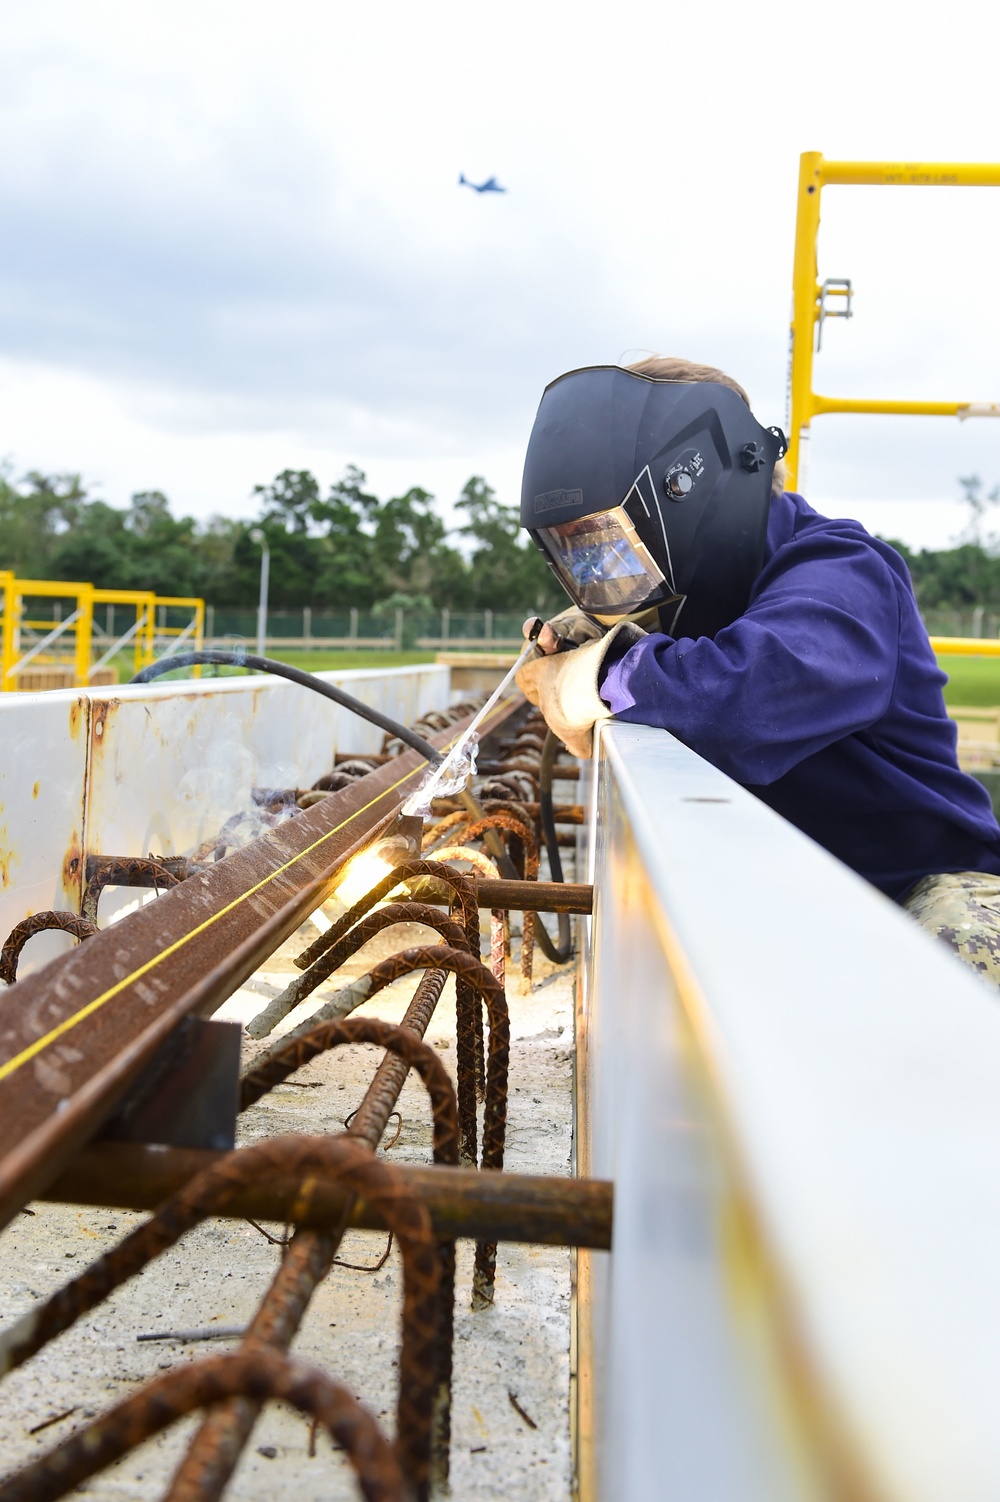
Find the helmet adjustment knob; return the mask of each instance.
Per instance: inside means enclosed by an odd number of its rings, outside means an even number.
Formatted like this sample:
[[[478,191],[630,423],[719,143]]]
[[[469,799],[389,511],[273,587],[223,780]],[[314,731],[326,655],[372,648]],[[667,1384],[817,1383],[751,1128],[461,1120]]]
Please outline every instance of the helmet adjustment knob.
[[[667,493],[671,498],[679,500],[689,494],[694,484],[694,480],[688,469],[678,468],[668,474],[665,478],[665,486]]]
[[[742,468],[749,472],[757,472],[763,467],[765,456],[763,445],[755,442],[748,442],[740,449],[740,460]]]

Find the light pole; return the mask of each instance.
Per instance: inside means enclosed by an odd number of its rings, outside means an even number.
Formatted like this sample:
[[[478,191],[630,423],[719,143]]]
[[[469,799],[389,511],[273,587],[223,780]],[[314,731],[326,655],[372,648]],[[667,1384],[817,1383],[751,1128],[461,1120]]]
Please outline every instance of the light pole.
[[[259,545],[261,549],[260,585],[257,624],[257,655],[263,657],[266,653],[266,630],[268,599],[269,571],[270,554],[265,534],[260,528],[254,528],[249,534],[251,541]]]

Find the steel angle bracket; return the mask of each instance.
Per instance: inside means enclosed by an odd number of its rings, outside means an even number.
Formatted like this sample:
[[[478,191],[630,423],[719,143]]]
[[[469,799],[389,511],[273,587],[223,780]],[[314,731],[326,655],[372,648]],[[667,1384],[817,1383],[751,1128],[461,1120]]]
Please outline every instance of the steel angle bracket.
[[[3,993],[0,1010],[0,1228],[53,1178],[117,1105],[140,1070],[187,1015],[208,1016],[222,1004],[329,894],[345,861],[395,821],[402,803],[419,783],[427,765],[416,751],[407,751],[191,878]],[[519,695],[498,705],[486,731],[495,730],[523,701]],[[443,750],[450,745],[469,722],[465,719],[429,738]]]

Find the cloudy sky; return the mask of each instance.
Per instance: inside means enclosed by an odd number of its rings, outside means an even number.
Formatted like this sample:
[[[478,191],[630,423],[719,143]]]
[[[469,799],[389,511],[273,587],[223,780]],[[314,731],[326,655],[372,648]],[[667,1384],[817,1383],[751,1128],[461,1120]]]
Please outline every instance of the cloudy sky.
[[[420,483],[448,502],[473,471],[516,500],[522,451],[543,384],[563,369],[661,350],[721,364],[749,387],[759,419],[783,424],[797,157],[806,148],[844,159],[1000,160],[995,74],[1000,6],[976,0],[925,25],[912,5],[729,0],[474,4],[218,0],[0,0],[0,449],[15,469],[80,470],[95,492],[120,505],[137,489],[163,488],[179,513],[250,515],[252,487],[286,467],[311,467],[325,486],[353,461],[382,493]],[[1000,400],[1000,190],[831,189],[825,192],[819,275],[854,279],[856,318],[827,326],[816,384],[829,394]],[[807,489],[813,503],[919,545],[945,545],[963,524],[956,477],[973,472],[1000,482],[1000,422],[827,417],[815,423]],[[478,179],[495,173],[509,193],[479,196],[457,185],[460,171]]]

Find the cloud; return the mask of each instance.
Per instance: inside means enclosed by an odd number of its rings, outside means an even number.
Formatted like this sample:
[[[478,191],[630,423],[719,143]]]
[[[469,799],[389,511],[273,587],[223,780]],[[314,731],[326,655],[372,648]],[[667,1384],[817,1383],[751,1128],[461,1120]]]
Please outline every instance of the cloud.
[[[54,0],[9,16],[0,65],[0,191],[6,230],[0,254],[0,350],[7,389],[22,387],[0,431],[0,448],[46,468],[71,431],[83,464],[125,486],[156,456],[165,474],[139,482],[175,486],[180,506],[240,505],[255,465],[314,462],[332,476],[348,459],[448,491],[460,469],[493,469],[509,491],[540,389],[558,371],[649,347],[721,363],[749,386],[763,421],[782,423],[797,151],[812,144],[843,155],[974,155],[991,118],[990,51],[944,34],[930,56],[893,21],[850,0],[840,24],[863,27],[867,42],[848,70],[823,36],[824,19],[772,0],[753,12],[733,2],[677,14],[628,0],[617,6],[512,3],[494,15],[452,3],[343,8],[291,0],[277,13],[254,0],[177,1],[158,11],[117,0]],[[995,354],[1000,298],[991,270],[1000,195],[971,195],[859,190],[825,198],[820,273],[855,277],[857,318],[828,332],[816,383],[834,392],[1000,397]],[[815,425],[814,498],[949,496],[958,472],[1000,473],[992,436],[979,429],[828,418]],[[456,185],[458,172],[498,174],[511,193],[481,199]],[[986,6],[979,13],[984,39],[998,24]]]

